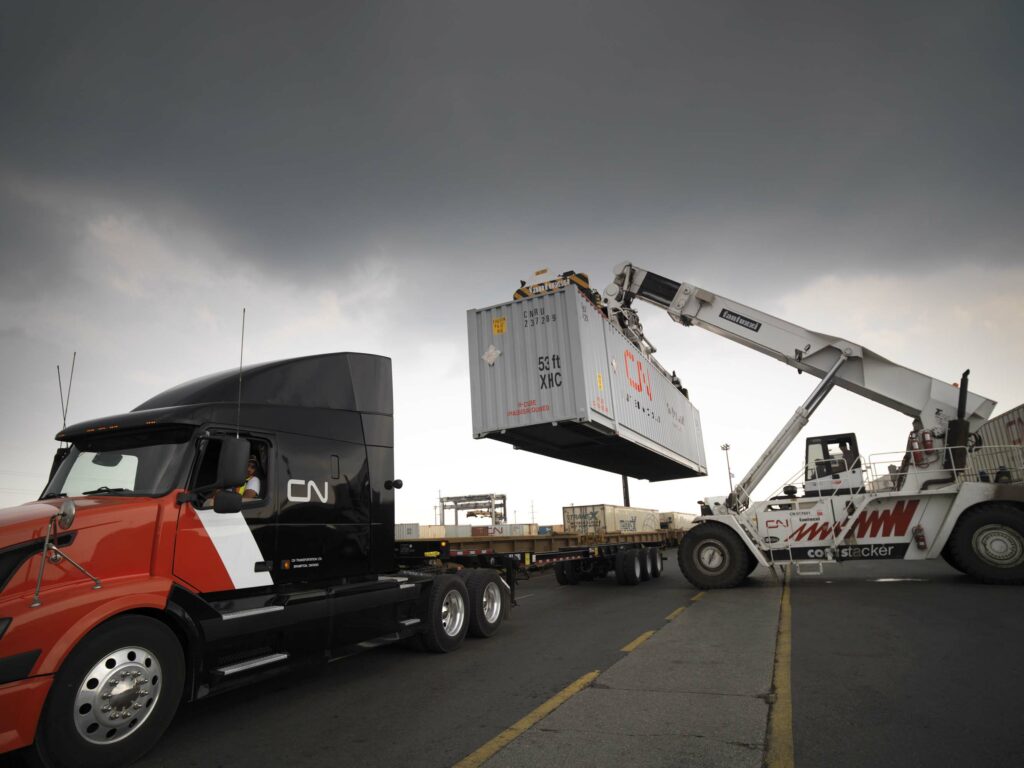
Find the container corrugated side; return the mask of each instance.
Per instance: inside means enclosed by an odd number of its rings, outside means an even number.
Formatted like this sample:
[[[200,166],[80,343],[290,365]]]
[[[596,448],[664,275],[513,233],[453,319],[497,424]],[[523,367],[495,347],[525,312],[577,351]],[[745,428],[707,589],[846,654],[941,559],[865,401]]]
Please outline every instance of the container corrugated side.
[[[542,296],[468,312],[471,392],[474,437],[490,437],[526,450],[575,463],[650,480],[676,479],[707,474],[698,413],[687,398],[609,323],[603,312],[574,287]],[[635,398],[629,391],[639,385]]]
[[[402,540],[415,539],[420,537],[420,525],[415,523],[411,524],[395,524],[395,540]]]

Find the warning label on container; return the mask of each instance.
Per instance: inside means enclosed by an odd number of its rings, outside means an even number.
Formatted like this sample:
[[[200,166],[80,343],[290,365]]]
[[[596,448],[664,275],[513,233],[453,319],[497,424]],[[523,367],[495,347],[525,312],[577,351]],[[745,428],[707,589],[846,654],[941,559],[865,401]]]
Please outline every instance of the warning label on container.
[[[496,317],[492,319],[492,331],[494,335],[504,335],[507,329],[507,318],[503,317]]]
[[[535,400],[532,400],[518,403],[516,408],[508,411],[506,416],[513,417],[546,412],[551,410],[551,405],[541,405]]]

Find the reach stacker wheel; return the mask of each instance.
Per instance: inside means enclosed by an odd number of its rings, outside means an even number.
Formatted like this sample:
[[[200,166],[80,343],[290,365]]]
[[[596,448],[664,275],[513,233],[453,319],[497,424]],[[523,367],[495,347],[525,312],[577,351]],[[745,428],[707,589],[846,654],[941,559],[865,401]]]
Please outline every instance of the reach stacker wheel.
[[[754,559],[736,533],[724,525],[715,523],[697,525],[684,537],[678,551],[678,562],[683,575],[695,586],[700,589],[731,588],[741,583],[749,574],[750,560]]]
[[[971,576],[983,582],[995,584],[1024,584],[1024,511],[1010,504],[996,502],[983,504],[969,510],[962,515],[953,532],[948,543],[949,556],[947,561]]]

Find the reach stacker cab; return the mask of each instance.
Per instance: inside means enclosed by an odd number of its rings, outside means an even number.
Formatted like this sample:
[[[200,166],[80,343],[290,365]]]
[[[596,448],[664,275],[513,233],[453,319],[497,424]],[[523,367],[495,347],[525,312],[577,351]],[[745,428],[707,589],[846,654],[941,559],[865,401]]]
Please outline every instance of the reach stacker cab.
[[[468,633],[487,637],[496,631],[510,608],[509,586],[494,569],[399,571],[394,540],[394,464],[391,360],[373,354],[337,353],[260,364],[195,380],[161,393],[127,414],[76,424],[56,435],[63,444],[41,499],[0,513],[0,753],[33,745],[38,759],[50,766],[109,766],[129,764],[150,748],[167,728],[181,699],[196,699],[299,666],[343,656],[398,639],[434,652],[454,651]]]

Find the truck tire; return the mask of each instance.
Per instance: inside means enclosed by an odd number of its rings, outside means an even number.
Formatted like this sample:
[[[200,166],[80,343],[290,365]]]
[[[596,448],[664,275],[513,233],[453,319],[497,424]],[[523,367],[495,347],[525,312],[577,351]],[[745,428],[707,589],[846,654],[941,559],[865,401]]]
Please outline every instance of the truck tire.
[[[616,555],[615,567],[617,583],[621,585],[634,586],[640,583],[641,577],[641,567],[637,550],[633,549],[624,549],[619,551]]]
[[[949,560],[956,568],[959,563],[963,571],[974,578],[986,583],[997,584],[1024,584],[1024,511],[1009,504],[995,502],[980,505],[965,512],[957,523],[948,543]]]
[[[953,568],[961,573],[968,574],[961,562],[953,554],[949,540],[941,552],[941,556],[945,562]]]
[[[640,575],[641,581],[648,581],[652,579],[651,568],[651,560],[649,552],[649,548],[641,548],[636,550],[640,566]]]
[[[469,597],[469,619],[468,634],[474,637],[485,638],[492,636],[499,628],[507,612],[509,597],[501,578],[493,571],[484,569],[471,571],[466,581]]]
[[[663,564],[659,547],[652,547],[647,550],[651,558],[651,565],[650,570],[652,578],[660,578],[663,568]]]
[[[437,653],[446,653],[456,650],[462,643],[468,631],[469,596],[466,584],[458,577],[446,574],[438,576],[431,585],[426,602],[426,614],[423,618],[424,630],[421,636],[423,645],[426,650]]]
[[[678,562],[684,577],[699,589],[734,588],[747,577],[752,556],[738,535],[728,527],[716,523],[698,525],[684,537],[678,550]]]
[[[67,657],[55,676],[40,719],[34,746],[39,760],[52,768],[91,768],[126,765],[137,760],[153,747],[169,726],[182,696],[186,670],[184,652],[174,632],[158,620],[140,615],[125,615],[107,621],[85,636]]]

